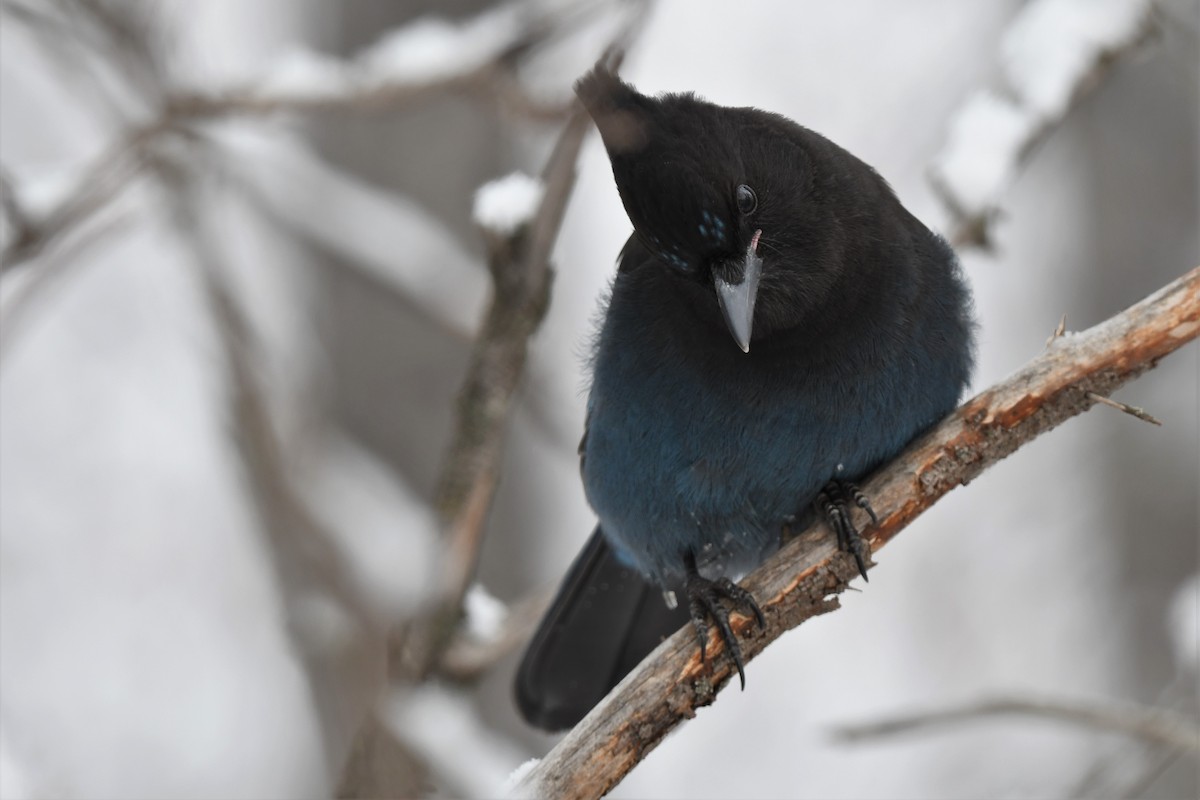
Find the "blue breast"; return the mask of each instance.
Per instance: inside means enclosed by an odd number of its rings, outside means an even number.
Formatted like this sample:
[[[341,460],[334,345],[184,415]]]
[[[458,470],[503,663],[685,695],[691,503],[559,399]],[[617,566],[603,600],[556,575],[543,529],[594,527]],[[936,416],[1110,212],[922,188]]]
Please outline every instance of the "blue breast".
[[[953,407],[965,377],[942,375],[949,367],[926,347],[897,347],[895,330],[884,340],[864,339],[857,347],[839,347],[837,358],[826,358],[811,349],[754,347],[744,355],[726,332],[685,322],[644,297],[619,276],[596,349],[583,468],[585,492],[613,549],[630,565],[661,584],[681,577],[684,552],[694,552],[704,574],[740,577],[777,548],[783,522],[805,510],[819,490],[833,477],[856,480]]]

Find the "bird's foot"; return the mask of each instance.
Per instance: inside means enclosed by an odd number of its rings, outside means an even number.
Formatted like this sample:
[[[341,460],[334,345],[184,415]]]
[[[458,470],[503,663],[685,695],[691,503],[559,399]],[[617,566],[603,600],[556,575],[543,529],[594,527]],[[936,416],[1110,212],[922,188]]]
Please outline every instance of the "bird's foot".
[[[685,588],[689,603],[690,615],[699,646],[702,661],[706,660],[709,618],[716,624],[721,638],[735,663],[742,689],[745,686],[744,661],[739,643],[730,625],[728,603],[735,609],[754,616],[760,629],[765,627],[764,615],[751,593],[727,578],[709,579],[700,575],[693,554],[686,555],[687,577]]]
[[[870,556],[870,547],[852,522],[849,511],[850,502],[866,511],[874,525],[878,525],[878,518],[869,501],[856,485],[847,481],[831,480],[816,497],[816,505],[835,532],[840,549],[853,555],[859,571],[864,580],[868,580],[866,563]]]

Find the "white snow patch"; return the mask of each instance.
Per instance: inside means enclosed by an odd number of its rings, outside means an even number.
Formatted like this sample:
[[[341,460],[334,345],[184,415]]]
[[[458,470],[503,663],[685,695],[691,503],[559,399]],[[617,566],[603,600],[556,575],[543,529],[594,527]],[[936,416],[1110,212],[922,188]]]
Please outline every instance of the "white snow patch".
[[[544,192],[544,186],[540,180],[519,171],[485,184],[476,191],[472,216],[480,226],[497,234],[506,235],[513,233],[521,226],[528,223],[536,213]]]
[[[371,78],[379,82],[412,81],[430,81],[467,73],[494,59],[521,34],[523,20],[518,8],[510,4],[460,22],[454,22],[436,18],[422,18],[387,34],[360,55],[358,62]]]
[[[346,63],[337,58],[309,50],[297,48],[290,51],[280,59],[255,87],[255,94],[268,95],[279,98],[298,97],[313,98],[336,97],[344,94],[353,87],[353,76]]]
[[[28,175],[23,176],[16,189],[16,199],[22,211],[35,220],[45,217],[62,204],[82,186],[86,164],[65,162],[57,165],[30,170]]]
[[[482,584],[476,583],[471,585],[464,599],[465,622],[468,634],[477,640],[490,641],[499,637],[508,614],[508,610],[505,604],[493,596]]]
[[[1151,5],[1145,0],[1040,0],[1026,6],[1006,32],[1000,50],[1006,81],[1023,106],[1045,117],[1059,117],[1065,112],[1074,92],[1104,55],[1129,45],[1143,34]]]
[[[502,790],[504,797],[513,797],[522,788],[522,784],[528,775],[532,773],[540,763],[542,759],[536,758],[531,758],[517,767],[509,776],[504,785]]]
[[[1066,114],[1072,98],[1106,56],[1134,44],[1143,34],[1149,21],[1150,3],[1146,0],[1037,0],[1026,5],[1007,29],[1000,45],[1002,88],[974,93],[951,118],[947,142],[932,164],[933,177],[956,212],[966,217],[987,216],[1014,178],[1021,154],[1040,133]]]
[[[954,115],[950,121],[947,141],[932,168],[939,182],[957,202],[960,211],[968,215],[985,213],[1012,179],[1021,147],[1032,135],[1036,122],[1026,111],[1009,100],[989,91],[975,93]]]
[[[461,21],[425,17],[383,33],[377,41],[349,59],[341,59],[300,47],[293,48],[280,58],[257,79],[240,89],[255,96],[283,102],[344,97],[395,85],[430,83],[468,74],[495,60],[521,39],[530,23],[528,9],[522,4],[509,4]]]

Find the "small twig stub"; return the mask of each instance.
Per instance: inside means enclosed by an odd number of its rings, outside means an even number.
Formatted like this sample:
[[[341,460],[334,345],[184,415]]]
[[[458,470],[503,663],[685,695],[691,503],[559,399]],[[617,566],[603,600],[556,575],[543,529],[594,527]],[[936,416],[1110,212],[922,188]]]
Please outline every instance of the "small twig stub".
[[[1087,395],[1093,401],[1109,406],[1139,419],[1157,426],[1162,426],[1163,423],[1158,419],[1141,408],[1123,403],[1093,392],[1088,392]]]

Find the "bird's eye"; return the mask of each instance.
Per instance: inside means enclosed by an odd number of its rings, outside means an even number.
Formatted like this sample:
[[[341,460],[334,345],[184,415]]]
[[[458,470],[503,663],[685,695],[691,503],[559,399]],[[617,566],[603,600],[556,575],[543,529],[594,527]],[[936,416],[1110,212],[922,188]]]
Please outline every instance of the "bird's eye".
[[[737,187],[735,194],[735,199],[739,212],[744,215],[748,215],[754,212],[757,207],[757,198],[755,192],[748,185],[742,184]]]

